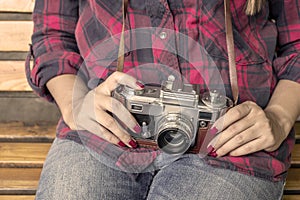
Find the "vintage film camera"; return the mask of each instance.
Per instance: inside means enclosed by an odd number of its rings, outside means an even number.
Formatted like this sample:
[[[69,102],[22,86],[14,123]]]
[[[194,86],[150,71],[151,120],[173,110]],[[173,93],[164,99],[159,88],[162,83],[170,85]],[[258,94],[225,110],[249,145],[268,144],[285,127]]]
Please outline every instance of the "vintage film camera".
[[[119,85],[113,93],[112,96],[120,101],[130,112],[135,118],[142,128],[141,134],[131,133],[140,145],[140,146],[157,148],[169,154],[182,154],[198,145],[198,150],[200,145],[197,139],[202,136],[198,134],[206,134],[208,127],[228,110],[232,105],[232,101],[226,97],[221,95],[216,91],[212,91],[199,96],[193,89],[193,85],[189,84],[184,84],[179,88],[174,83],[175,77],[170,75],[167,81],[163,82],[161,86],[155,85],[145,85],[145,88],[141,90],[135,90],[127,86]],[[198,131],[201,129],[206,131]]]

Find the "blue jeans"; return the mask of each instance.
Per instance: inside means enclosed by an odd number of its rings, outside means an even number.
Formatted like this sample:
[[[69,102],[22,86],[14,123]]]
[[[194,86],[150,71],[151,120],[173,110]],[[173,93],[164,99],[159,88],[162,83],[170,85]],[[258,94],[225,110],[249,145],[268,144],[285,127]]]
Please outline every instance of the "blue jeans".
[[[36,195],[36,200],[120,200],[140,200],[144,199],[151,200],[158,200],[167,199],[178,200],[182,199],[187,200],[193,200],[197,199],[202,200],[257,200],[277,200],[281,199],[284,185],[283,182],[272,182],[242,174],[233,171],[211,167],[203,162],[199,157],[191,154],[186,154],[183,157],[158,171],[138,174],[130,174],[110,168],[100,162],[89,153],[83,146],[71,141],[56,139],[53,144],[50,150],[44,165]]]

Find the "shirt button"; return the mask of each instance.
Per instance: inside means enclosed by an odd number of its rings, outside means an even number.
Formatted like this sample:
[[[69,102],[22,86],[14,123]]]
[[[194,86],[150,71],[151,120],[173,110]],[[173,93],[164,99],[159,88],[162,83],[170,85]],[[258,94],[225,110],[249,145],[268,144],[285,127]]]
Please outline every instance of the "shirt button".
[[[161,32],[159,35],[160,38],[162,39],[166,39],[167,35],[167,33],[165,32]]]

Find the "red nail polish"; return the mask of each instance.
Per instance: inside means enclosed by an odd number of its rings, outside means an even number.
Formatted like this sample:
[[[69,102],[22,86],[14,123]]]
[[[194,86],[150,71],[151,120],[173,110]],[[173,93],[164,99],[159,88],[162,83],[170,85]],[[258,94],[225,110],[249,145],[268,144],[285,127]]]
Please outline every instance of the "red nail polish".
[[[218,129],[216,127],[212,127],[214,128],[210,129],[209,133],[212,135],[216,135],[218,133]]]
[[[141,133],[141,127],[137,124],[133,129],[135,132],[136,133]]]
[[[143,89],[145,87],[144,84],[139,81],[136,81],[136,85],[137,85],[141,88]]]
[[[121,141],[119,141],[118,144],[120,147],[126,147],[126,145]]]
[[[216,151],[212,151],[212,152],[207,155],[214,157],[215,158],[219,155],[217,155]]]
[[[215,149],[211,146],[213,145],[210,145],[207,149],[208,154],[212,153]]]
[[[129,143],[129,145],[133,148],[137,148],[137,143],[133,140],[132,139]]]

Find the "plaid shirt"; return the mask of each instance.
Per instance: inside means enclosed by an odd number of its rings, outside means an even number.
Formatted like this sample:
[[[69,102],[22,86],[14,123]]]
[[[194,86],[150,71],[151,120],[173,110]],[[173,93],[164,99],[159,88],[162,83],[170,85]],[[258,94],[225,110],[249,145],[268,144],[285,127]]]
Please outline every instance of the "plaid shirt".
[[[163,80],[171,73],[179,73],[188,82],[198,85],[200,93],[212,88],[223,88],[227,96],[231,98],[228,70],[228,61],[226,44],[223,0],[205,0],[201,1],[185,0],[130,0],[124,29],[131,32],[125,35],[125,55],[124,72],[128,73],[145,82],[159,82]],[[27,67],[27,74],[31,86],[39,95],[53,102],[52,97],[45,85],[49,79],[62,74],[81,74],[90,89],[94,88],[115,70],[118,52],[119,36],[122,29],[122,13],[121,0],[116,1],[106,0],[99,1],[93,0],[63,0],[59,1],[41,0],[36,2],[33,18],[34,22],[34,32],[32,37],[34,62],[32,72]],[[298,0],[271,0],[263,7],[262,11],[254,16],[247,16],[244,12],[244,6],[247,0],[235,0],[231,2],[239,92],[240,90],[239,103],[249,100],[254,101],[263,108],[266,106],[278,81],[285,78],[300,83],[300,9]],[[290,155],[294,142],[294,132],[293,129],[279,149],[271,153],[263,151],[240,157],[225,156],[221,158],[204,157],[208,164],[218,167],[222,167],[274,181],[283,180],[290,165]],[[57,131],[57,137],[72,140],[85,145],[98,154],[108,159],[111,166],[127,170],[126,164],[139,168],[145,168],[161,154],[157,151],[141,149],[134,150],[129,154],[130,150],[115,148],[110,144],[102,139],[86,131],[71,131],[61,119]],[[138,29],[142,30],[142,34],[133,31]],[[129,159],[133,155],[140,159]]]

